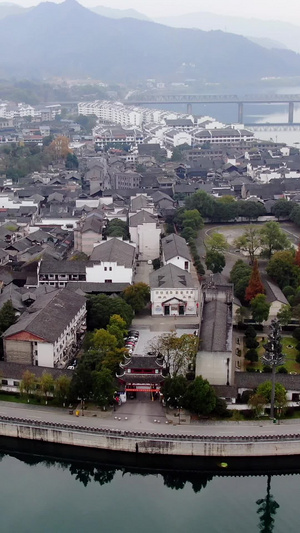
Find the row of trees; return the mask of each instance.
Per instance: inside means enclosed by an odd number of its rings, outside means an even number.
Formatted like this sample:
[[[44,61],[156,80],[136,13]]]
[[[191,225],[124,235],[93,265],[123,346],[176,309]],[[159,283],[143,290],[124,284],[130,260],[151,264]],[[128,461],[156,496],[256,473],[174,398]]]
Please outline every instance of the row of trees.
[[[281,250],[288,250],[292,249],[292,245],[286,233],[281,228],[278,222],[273,221],[269,221],[260,228],[250,225],[240,237],[235,240],[235,246],[240,249],[248,253],[252,265],[256,256],[259,251],[261,256],[271,259],[274,252]]]
[[[226,416],[227,412],[226,403],[218,398],[213,388],[206,379],[204,379],[200,376],[196,378],[192,381],[188,381],[183,375],[166,378],[162,391],[167,405],[176,409],[184,408],[195,414],[205,416],[209,415]]]
[[[191,210],[197,209],[203,218],[216,223],[223,221],[223,222],[234,220],[239,217],[242,217],[249,221],[258,219],[258,217],[266,214],[265,207],[260,203],[249,201],[236,201],[234,197],[230,196],[224,196],[218,200],[204,191],[198,191],[185,200],[185,205],[186,209]]]
[[[56,379],[55,380],[51,374],[46,372],[38,379],[35,374],[27,370],[23,375],[20,384],[20,394],[27,397],[28,403],[31,396],[37,396],[43,398],[46,405],[50,397],[56,399],[60,405],[65,406],[70,396],[71,379],[63,374]]]
[[[125,289],[120,297],[115,297],[113,298],[104,294],[94,295],[89,296],[87,300],[87,327],[88,331],[92,331],[96,329],[107,327],[111,316],[116,314],[121,316],[125,322],[128,329],[136,312],[140,312],[147,304],[150,300],[150,289],[148,285],[142,282],[140,282],[129,286]]]

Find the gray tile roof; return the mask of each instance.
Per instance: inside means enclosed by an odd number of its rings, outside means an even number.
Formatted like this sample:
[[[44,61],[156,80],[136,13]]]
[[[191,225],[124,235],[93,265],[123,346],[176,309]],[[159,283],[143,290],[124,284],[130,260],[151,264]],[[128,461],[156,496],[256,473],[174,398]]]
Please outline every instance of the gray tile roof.
[[[203,314],[200,336],[200,351],[215,352],[231,351],[231,344],[230,340],[231,330],[231,307],[227,304],[218,300],[213,300],[204,303]]]
[[[134,374],[128,373],[130,374],[125,374],[121,376],[118,376],[119,378],[120,379],[126,383],[133,383],[138,384],[136,383],[145,384],[158,384],[164,381],[165,377],[159,374]]]
[[[96,262],[100,261],[103,262],[115,262],[119,265],[123,265],[127,268],[132,268],[134,261],[136,252],[135,247],[117,238],[113,238],[102,242],[94,248],[92,253],[90,257],[91,262],[95,261]]]
[[[61,260],[63,261],[45,259],[41,261],[40,268],[40,274],[86,274],[86,268],[87,262],[83,261],[71,260]]]
[[[150,288],[175,288],[179,289],[186,288],[194,288],[194,282],[192,277],[190,273],[172,264],[168,264],[150,274]]]
[[[117,294],[122,292],[131,284],[127,283],[108,283],[86,282],[71,282],[67,284],[67,288],[76,291],[80,291],[84,294],[85,293],[106,293],[112,294],[116,293]]]
[[[136,369],[162,369],[162,364],[159,363],[156,357],[157,356],[147,356],[133,355],[128,361],[121,365],[119,365],[125,368]]]
[[[191,257],[189,249],[185,239],[178,235],[173,233],[163,238],[161,242],[164,255],[166,261],[178,256],[186,259],[191,261]]]
[[[262,383],[267,381],[271,381],[271,373],[247,372],[235,372],[235,384],[237,388],[253,389],[257,387]],[[280,383],[288,390],[300,391],[300,374],[295,375],[287,374],[276,373],[276,382]]]
[[[144,210],[142,210],[137,213],[131,216],[130,215],[129,223],[129,227],[136,227],[145,223],[156,223],[156,217],[150,213]]]
[[[288,305],[288,302],[286,298],[280,288],[275,283],[268,279],[264,278],[262,280],[265,288],[266,294],[266,298],[269,304],[277,301],[281,302],[284,305]]]
[[[45,294],[36,300],[19,319],[16,323],[6,330],[2,337],[6,338],[11,335],[24,331],[31,333],[51,343],[56,341],[64,331],[74,317],[79,311],[86,301],[85,297],[67,289],[63,289]]]
[[[88,216],[85,221],[82,228],[82,233],[89,231],[92,231],[98,234],[101,234],[102,232],[103,223],[103,219],[100,218],[100,214],[96,216]]]
[[[72,378],[73,374],[72,370],[52,368],[46,367],[26,365],[17,363],[8,363],[0,360],[0,372],[2,378],[11,379],[21,380],[25,371],[29,371],[34,374],[39,379],[44,373],[51,374],[54,379],[56,379],[62,375],[65,375]]]

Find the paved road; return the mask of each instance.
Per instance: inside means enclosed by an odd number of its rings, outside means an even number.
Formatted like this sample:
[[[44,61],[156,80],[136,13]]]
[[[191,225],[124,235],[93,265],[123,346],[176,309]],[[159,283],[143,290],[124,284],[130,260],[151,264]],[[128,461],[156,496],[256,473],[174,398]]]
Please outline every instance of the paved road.
[[[77,425],[110,429],[124,429],[136,431],[150,431],[168,434],[182,434],[216,436],[246,436],[296,434],[300,434],[300,420],[287,420],[275,425],[270,420],[254,422],[201,422],[188,425],[175,425],[168,424],[163,409],[158,402],[146,402],[142,404],[133,400],[132,404],[126,403],[114,413],[106,414],[105,418],[99,417],[78,417],[69,415],[68,410],[47,408],[38,406],[28,406],[24,404],[12,404],[8,402],[0,402],[0,416],[2,415],[34,420]]]

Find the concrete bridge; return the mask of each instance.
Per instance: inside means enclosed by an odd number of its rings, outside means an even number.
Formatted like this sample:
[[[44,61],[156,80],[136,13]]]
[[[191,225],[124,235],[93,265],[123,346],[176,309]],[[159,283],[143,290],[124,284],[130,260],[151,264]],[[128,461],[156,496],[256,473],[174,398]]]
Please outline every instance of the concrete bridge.
[[[294,120],[294,108],[296,103],[300,103],[300,94],[254,94],[241,96],[235,95],[229,95],[181,94],[158,94],[154,96],[141,95],[141,96],[135,99],[133,95],[128,99],[124,100],[124,105],[144,105],[167,104],[187,104],[187,114],[192,114],[192,104],[237,104],[238,108],[238,123],[244,123],[244,104],[273,104],[275,103],[288,104],[288,124],[293,124]]]

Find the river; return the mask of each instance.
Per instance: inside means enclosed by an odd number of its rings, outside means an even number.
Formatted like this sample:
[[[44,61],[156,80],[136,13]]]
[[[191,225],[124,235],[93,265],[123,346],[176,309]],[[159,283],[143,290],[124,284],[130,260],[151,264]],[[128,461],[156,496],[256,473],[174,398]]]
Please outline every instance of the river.
[[[298,502],[298,494],[300,483],[300,458],[295,460],[295,474],[286,475],[286,471],[271,473],[267,470],[253,476],[250,463],[248,473],[243,464],[243,470],[238,476],[222,470],[211,472],[159,472],[148,470],[136,471],[122,467],[104,466],[100,464],[71,462],[67,460],[54,460],[39,456],[2,452],[0,456],[0,470],[1,532],[30,533],[34,532],[87,533],[97,531],[131,533],[135,531],[163,533],[230,533],[237,531],[252,533],[258,531],[283,533],[299,531],[300,509]]]

